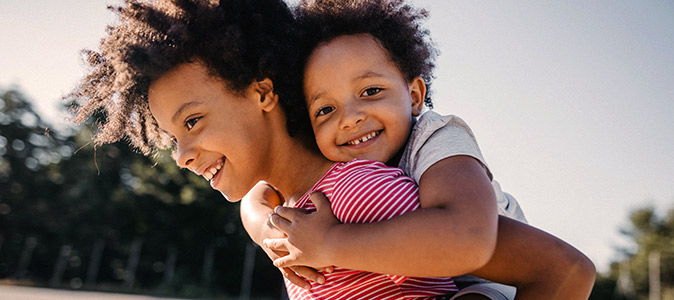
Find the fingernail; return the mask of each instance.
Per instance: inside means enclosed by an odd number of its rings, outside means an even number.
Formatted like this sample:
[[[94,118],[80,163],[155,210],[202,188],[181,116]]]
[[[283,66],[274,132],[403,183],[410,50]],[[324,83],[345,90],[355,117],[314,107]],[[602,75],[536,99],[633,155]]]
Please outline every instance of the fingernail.
[[[325,283],[325,279],[323,277],[319,277],[317,281],[320,285],[321,284]]]

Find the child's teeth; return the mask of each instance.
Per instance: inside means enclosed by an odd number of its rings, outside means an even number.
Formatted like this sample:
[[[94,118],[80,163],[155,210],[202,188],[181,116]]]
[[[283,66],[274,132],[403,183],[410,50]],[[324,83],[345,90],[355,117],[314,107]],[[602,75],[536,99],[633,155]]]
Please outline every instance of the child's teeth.
[[[351,142],[349,143],[353,145],[358,145],[358,144],[369,140],[377,135],[376,131],[371,133],[359,139],[355,140]]]
[[[217,173],[218,169],[214,168],[213,166],[209,171],[213,174]]]
[[[211,180],[213,177],[214,176],[213,173],[206,173],[205,172],[204,177],[206,177],[207,180]]]

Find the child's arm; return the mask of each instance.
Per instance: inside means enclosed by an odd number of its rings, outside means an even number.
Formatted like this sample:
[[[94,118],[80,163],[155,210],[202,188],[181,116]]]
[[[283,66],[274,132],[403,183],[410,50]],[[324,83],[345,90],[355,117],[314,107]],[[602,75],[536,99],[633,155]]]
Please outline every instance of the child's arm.
[[[282,238],[286,235],[275,227],[268,223],[268,215],[273,212],[273,207],[279,206],[283,203],[277,192],[266,183],[261,181],[256,184],[241,201],[240,212],[243,225],[251,238],[256,244],[261,245],[264,238]],[[283,275],[294,284],[302,287],[309,288],[309,283],[299,276],[318,282],[323,282],[325,279],[323,275],[311,268],[302,266],[293,266],[289,267],[278,267]],[[262,248],[269,257],[273,260],[288,254],[284,248],[272,249],[262,246]]]
[[[516,300],[534,299],[565,299],[587,299],[591,291],[596,273],[593,264],[586,256],[570,245],[551,235],[526,224],[503,216],[499,216],[497,245],[494,254],[485,266],[471,273],[482,278],[511,285],[517,288]],[[330,210],[328,201],[321,195],[317,193],[312,195],[312,201],[317,205],[318,209],[316,213],[304,216],[324,219],[317,223],[315,219],[304,218],[294,219],[305,226],[310,225],[318,225],[324,227],[330,227],[338,222]],[[275,261],[275,265],[280,266],[290,265],[283,258]],[[280,220],[279,224],[281,228],[286,228],[290,225],[287,220]],[[354,251],[353,255],[369,256]],[[300,260],[304,263],[311,264],[311,260]],[[391,251],[397,251],[397,247],[393,247]],[[290,249],[295,246],[289,243]],[[298,250],[292,248],[291,253]],[[308,219],[312,224],[305,223]]]
[[[306,265],[315,266],[336,265],[341,267],[390,274],[399,274],[409,276],[451,276],[469,273],[484,265],[490,258],[496,243],[497,225],[497,216],[494,193],[485,170],[477,160],[466,156],[456,156],[441,160],[426,171],[420,181],[420,199],[422,208],[383,222],[363,224],[337,224],[335,219],[324,222],[318,218],[281,207],[275,209],[282,217],[272,216],[272,222],[290,235],[288,243],[278,240],[268,241],[268,246],[276,247],[281,244],[289,246],[291,255],[275,262],[285,265]],[[291,220],[292,224],[283,221],[281,217]]]

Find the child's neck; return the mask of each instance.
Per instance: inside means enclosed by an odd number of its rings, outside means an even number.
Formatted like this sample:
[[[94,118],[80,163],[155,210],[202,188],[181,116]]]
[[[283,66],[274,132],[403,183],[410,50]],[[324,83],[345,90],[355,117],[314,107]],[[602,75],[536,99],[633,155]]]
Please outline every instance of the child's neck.
[[[398,167],[399,163],[406,148],[406,144],[401,148],[400,148],[396,154],[389,160],[386,163],[387,166],[394,167]]]
[[[414,128],[417,122],[417,117],[412,117],[412,121],[411,123],[409,132],[404,144],[393,157],[386,162],[386,165],[392,167],[398,167],[398,166],[403,154],[407,147],[407,145],[414,130]]]

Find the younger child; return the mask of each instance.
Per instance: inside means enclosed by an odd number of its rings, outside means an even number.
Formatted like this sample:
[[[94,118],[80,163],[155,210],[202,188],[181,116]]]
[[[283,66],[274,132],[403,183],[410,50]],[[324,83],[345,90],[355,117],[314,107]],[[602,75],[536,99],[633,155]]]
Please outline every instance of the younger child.
[[[277,212],[291,221],[293,228],[284,220],[272,217],[272,222],[287,232],[292,245],[280,240],[267,240],[266,246],[289,248],[291,254],[274,262],[278,266],[305,265],[320,266],[332,264],[386,272],[457,275],[450,271],[459,264],[449,267],[442,262],[452,263],[461,258],[451,256],[452,252],[466,254],[484,245],[475,229],[488,224],[481,217],[489,215],[491,199],[467,193],[488,187],[483,182],[492,178],[471,131],[462,120],[454,116],[441,116],[431,111],[424,114],[412,131],[413,116],[418,116],[424,102],[431,105],[423,78],[430,78],[432,67],[432,50],[424,39],[426,33],[418,28],[420,14],[398,1],[316,1],[301,8],[300,17],[309,36],[312,52],[305,67],[304,89],[311,121],[319,148],[326,157],[334,161],[349,161],[355,158],[377,160],[401,167],[420,184],[421,207],[437,209],[438,213],[413,227],[405,226],[406,231],[416,235],[407,235],[395,230],[394,219],[374,226],[358,235],[352,231],[340,230],[321,220],[279,208]],[[417,250],[418,257],[411,256],[421,237],[413,228],[431,228],[440,222],[451,235],[441,235],[442,231],[431,232],[437,246],[450,254],[435,258]],[[511,299],[515,296],[512,288],[492,283],[480,283],[464,289],[461,294],[479,294],[492,299]],[[526,222],[517,202],[510,196],[502,192],[496,182],[491,181],[499,203],[499,213]],[[480,280],[466,277],[462,283],[467,284]],[[423,261],[436,262],[430,268]],[[373,256],[381,257],[373,263]]]

